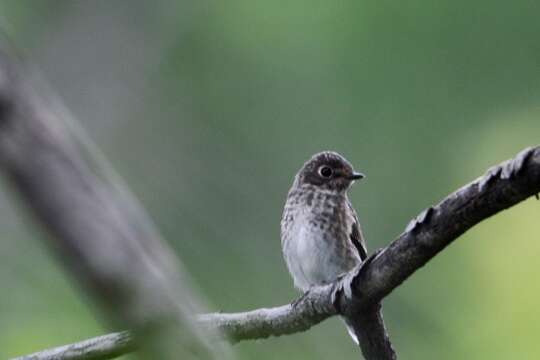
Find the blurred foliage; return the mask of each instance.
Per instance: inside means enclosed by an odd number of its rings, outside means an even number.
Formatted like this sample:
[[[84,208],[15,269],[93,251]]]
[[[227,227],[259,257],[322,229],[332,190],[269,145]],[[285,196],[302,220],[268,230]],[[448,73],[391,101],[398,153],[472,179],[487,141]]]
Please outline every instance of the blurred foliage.
[[[284,198],[295,172],[312,153],[329,148],[340,152],[369,177],[350,191],[372,250],[390,242],[418,212],[523,148],[539,143],[540,125],[540,2],[527,0],[485,2],[481,1],[274,1],[39,1],[4,0],[0,4],[0,25],[53,86],[144,203],[166,238],[172,243],[203,292],[220,311],[236,311],[281,304],[296,296],[280,254],[279,223]],[[403,359],[529,359],[540,357],[540,343],[536,341],[540,323],[538,271],[535,261],[540,254],[539,202],[531,199],[473,228],[386,299],[385,316],[395,346]],[[0,320],[0,359],[105,333],[92,311],[36,238],[42,235],[28,221],[20,220],[16,197],[4,195],[0,208],[4,239],[0,244]],[[333,319],[303,334],[236,345],[240,359],[308,359],[359,358],[340,321]]]

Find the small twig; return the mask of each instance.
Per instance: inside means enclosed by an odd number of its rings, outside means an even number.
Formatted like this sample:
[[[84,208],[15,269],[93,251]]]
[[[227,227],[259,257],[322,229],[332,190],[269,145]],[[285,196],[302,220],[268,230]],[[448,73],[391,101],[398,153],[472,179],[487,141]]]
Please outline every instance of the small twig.
[[[134,350],[135,346],[133,339],[128,332],[120,332],[118,333],[113,333],[93,338],[80,342],[34,353],[29,355],[18,357],[11,360],[101,360],[112,359],[130,352]]]

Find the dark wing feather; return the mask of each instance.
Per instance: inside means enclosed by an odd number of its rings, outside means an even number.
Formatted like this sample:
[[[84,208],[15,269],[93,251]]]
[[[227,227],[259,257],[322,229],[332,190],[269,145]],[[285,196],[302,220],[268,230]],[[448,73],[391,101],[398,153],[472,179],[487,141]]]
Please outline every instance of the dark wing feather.
[[[367,251],[364,239],[360,229],[360,227],[358,219],[354,209],[350,203],[351,202],[347,202],[348,207],[351,215],[353,219],[352,225],[349,237],[352,243],[357,250],[360,257],[361,261],[364,261],[367,257]]]

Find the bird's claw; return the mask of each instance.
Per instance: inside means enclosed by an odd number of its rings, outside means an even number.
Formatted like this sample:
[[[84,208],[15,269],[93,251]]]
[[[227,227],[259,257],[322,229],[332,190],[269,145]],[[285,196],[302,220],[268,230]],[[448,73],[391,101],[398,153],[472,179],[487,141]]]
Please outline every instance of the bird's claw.
[[[339,313],[339,308],[338,293],[343,292],[343,293],[347,299],[352,299],[352,294],[353,280],[360,276],[364,270],[384,249],[378,249],[371,254],[368,258],[358,265],[356,269],[348,273],[341,274],[337,279],[335,283],[334,289],[332,291],[331,298],[332,304],[337,308]]]
[[[307,290],[298,298],[291,303],[291,305],[294,309],[295,308],[309,295],[310,290]]]

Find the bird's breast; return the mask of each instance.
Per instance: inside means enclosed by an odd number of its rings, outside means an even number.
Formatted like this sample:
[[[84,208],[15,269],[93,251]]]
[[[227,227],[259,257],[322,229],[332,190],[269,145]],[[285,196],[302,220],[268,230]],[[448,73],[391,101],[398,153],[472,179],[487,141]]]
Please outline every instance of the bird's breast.
[[[286,207],[282,224],[282,239],[283,253],[290,272],[294,280],[295,286],[305,291],[313,286],[332,282],[340,275],[352,269],[359,261],[348,242],[348,234],[343,222],[337,214],[339,203],[325,201],[322,205],[312,198],[310,204],[300,202],[294,206]]]

